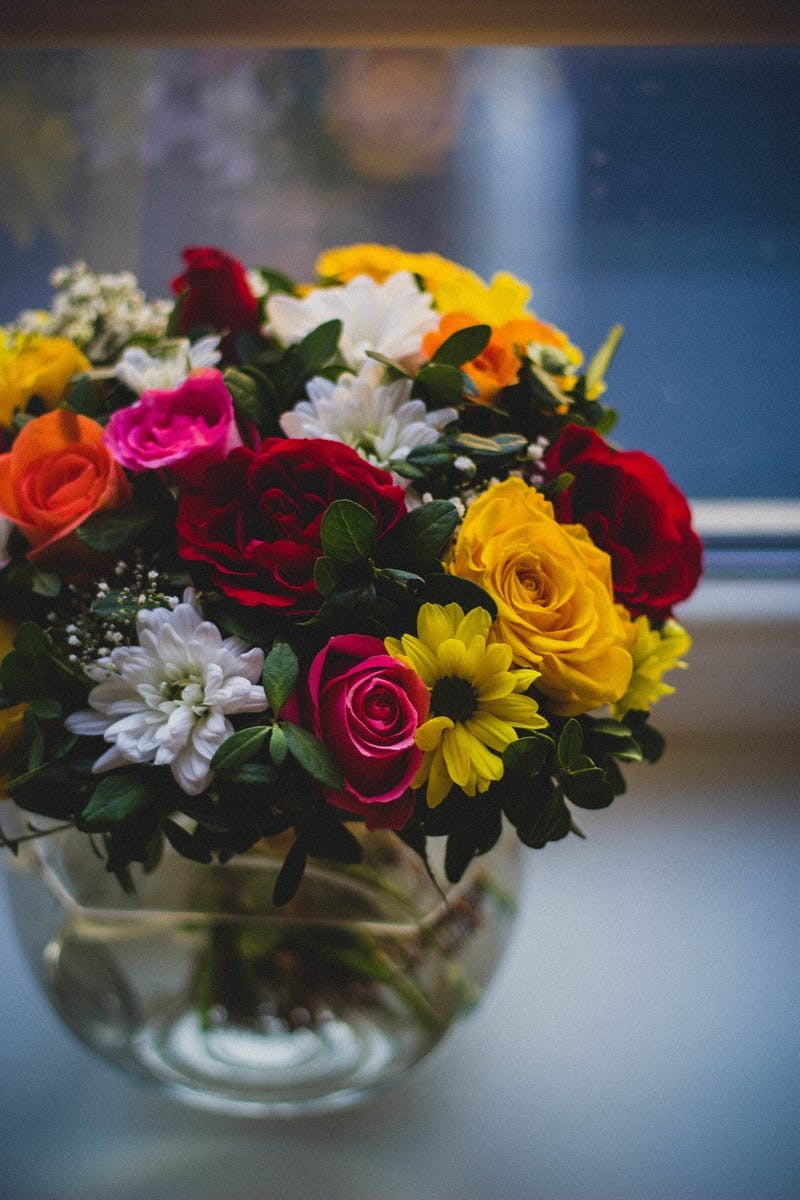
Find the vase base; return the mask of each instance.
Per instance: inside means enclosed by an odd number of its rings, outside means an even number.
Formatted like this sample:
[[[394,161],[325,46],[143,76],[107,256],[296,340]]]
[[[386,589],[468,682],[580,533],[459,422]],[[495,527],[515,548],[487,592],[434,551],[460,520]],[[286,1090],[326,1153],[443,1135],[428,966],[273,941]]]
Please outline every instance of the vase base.
[[[328,1111],[354,1105],[413,1064],[423,1054],[420,1046],[405,1045],[382,1026],[362,1015],[345,1020],[324,1014],[310,1026],[290,1029],[274,1018],[266,1018],[261,1028],[252,1030],[228,1025],[205,1028],[195,1013],[185,1014],[165,1029],[149,1028],[132,1046],[138,1067],[149,1077],[194,1106],[218,1112],[246,1116],[291,1116]]]

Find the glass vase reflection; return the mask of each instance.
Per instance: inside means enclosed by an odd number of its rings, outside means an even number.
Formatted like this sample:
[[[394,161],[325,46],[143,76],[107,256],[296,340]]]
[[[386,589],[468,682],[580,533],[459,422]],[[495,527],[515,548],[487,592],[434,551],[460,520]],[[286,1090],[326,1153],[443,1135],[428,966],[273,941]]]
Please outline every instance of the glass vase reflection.
[[[102,1056],[163,1086],[185,1101],[218,1111],[258,1116],[284,1116],[348,1106],[398,1077],[433,1049],[453,1024],[479,1001],[507,942],[515,912],[519,879],[518,844],[505,834],[491,852],[474,860],[460,882],[440,892],[417,855],[395,836],[379,832],[363,834],[364,862],[356,866],[310,862],[296,897],[281,909],[272,907],[272,891],[286,848],[265,843],[223,865],[198,865],[169,851],[154,873],[137,875],[134,892],[128,895],[105,869],[86,835],[71,830],[23,844],[6,872],[20,942],[55,1010],[79,1038]],[[445,879],[440,865],[433,864],[435,879]]]

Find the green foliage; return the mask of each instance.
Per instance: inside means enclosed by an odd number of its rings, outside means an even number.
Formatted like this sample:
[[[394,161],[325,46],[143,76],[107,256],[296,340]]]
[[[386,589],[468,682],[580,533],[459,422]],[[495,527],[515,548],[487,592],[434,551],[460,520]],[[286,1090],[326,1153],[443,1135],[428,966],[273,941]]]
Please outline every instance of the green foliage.
[[[420,369],[414,380],[413,396],[421,397],[430,408],[447,407],[457,405],[464,397],[475,391],[472,381],[457,367],[447,363],[432,360]]]
[[[80,815],[80,826],[89,831],[106,831],[136,815],[151,805],[153,792],[145,772],[137,770],[119,770],[104,777],[95,789],[89,802]]]
[[[283,721],[280,727],[286,741],[289,752],[295,760],[311,777],[314,781],[329,789],[340,790],[344,786],[341,772],[327,747],[309,731],[288,721]]]
[[[299,672],[299,664],[296,654],[287,641],[276,641],[265,659],[262,675],[262,683],[273,714],[277,716],[294,690]]]
[[[354,501],[343,499],[332,502],[326,510],[321,523],[321,541],[324,554],[336,563],[351,564],[371,557],[375,550],[378,524],[376,517]]]
[[[622,325],[618,324],[613,326],[604,342],[591,358],[585,373],[584,387],[586,392],[591,392],[603,382],[624,332]]]
[[[217,775],[230,775],[236,773],[242,765],[257,757],[262,750],[271,731],[270,726],[250,726],[233,733],[219,746],[211,760],[211,767]]]
[[[379,545],[377,555],[381,564],[424,575],[439,566],[440,556],[459,523],[458,510],[448,500],[433,500],[406,513]]]
[[[480,355],[489,343],[491,336],[491,326],[483,324],[472,326],[458,330],[448,337],[438,348],[430,359],[432,363],[458,367],[470,362]]]
[[[124,509],[107,510],[94,514],[76,529],[79,540],[90,549],[102,554],[122,552],[141,544],[157,517],[155,511],[132,507]]]

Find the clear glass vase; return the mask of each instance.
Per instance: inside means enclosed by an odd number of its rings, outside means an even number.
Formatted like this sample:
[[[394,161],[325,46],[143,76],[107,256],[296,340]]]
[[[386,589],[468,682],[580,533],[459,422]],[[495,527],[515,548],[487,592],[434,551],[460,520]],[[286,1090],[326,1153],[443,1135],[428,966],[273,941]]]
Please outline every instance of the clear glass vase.
[[[455,1022],[479,1000],[507,942],[518,892],[517,840],[506,833],[491,852],[475,859],[459,884],[437,891],[417,855],[391,834],[363,833],[364,863],[354,866],[310,861],[296,897],[281,909],[271,906],[272,890],[286,847],[266,843],[224,865],[198,865],[169,850],[153,874],[136,873],[134,894],[126,894],[95,853],[87,836],[71,830],[21,844],[18,857],[8,856],[8,885],[20,941],[54,1008],[76,1035],[102,1056],[161,1085],[190,1103],[229,1113],[281,1116],[346,1106],[397,1077],[429,1052]]]

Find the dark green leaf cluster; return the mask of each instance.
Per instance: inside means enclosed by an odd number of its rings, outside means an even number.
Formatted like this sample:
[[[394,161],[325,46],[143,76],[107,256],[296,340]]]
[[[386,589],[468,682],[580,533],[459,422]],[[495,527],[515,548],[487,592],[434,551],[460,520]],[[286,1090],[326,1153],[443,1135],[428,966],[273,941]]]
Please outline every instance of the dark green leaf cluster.
[[[421,799],[413,821],[402,835],[411,844],[423,848],[427,836],[446,836],[445,871],[450,882],[457,882],[473,858],[492,849],[501,834],[503,817],[514,827],[522,844],[537,850],[572,833],[583,836],[573,817],[572,808],[597,809],[608,806],[626,787],[619,762],[654,761],[664,740],[647,722],[647,713],[638,713],[624,723],[581,716],[553,726],[547,731],[525,733],[504,750],[504,776],[489,792],[470,797],[454,786],[440,807],[429,811]]]

